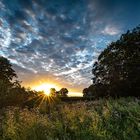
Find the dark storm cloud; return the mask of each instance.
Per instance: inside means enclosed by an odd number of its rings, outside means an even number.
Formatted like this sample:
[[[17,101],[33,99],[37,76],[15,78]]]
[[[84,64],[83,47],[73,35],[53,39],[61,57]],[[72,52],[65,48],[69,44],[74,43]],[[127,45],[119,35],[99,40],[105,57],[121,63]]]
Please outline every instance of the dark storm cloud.
[[[117,39],[120,35],[122,33],[128,29],[134,27],[140,23],[140,16],[139,18],[140,10],[140,0],[135,0],[135,2],[131,0],[59,0],[11,0],[2,0],[0,3],[0,10],[1,8],[0,17],[0,55],[7,57],[12,61],[16,70],[23,81],[27,81],[29,75],[32,77],[31,80],[36,80],[36,78],[41,78],[41,76],[45,78],[50,77],[68,85],[71,87],[81,87],[85,86],[89,84],[91,79],[91,71],[93,63],[97,58],[100,52],[105,48],[108,43]]]

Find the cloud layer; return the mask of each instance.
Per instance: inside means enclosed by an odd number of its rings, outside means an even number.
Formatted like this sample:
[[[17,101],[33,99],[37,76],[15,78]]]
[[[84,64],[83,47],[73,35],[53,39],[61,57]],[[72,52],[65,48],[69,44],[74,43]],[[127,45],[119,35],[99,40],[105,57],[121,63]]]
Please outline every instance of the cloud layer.
[[[68,88],[81,89],[90,84],[92,76],[91,73],[92,65],[101,51],[105,48],[108,43],[117,39],[124,31],[137,25],[140,23],[140,17],[138,16],[140,13],[140,2],[136,0],[135,3],[131,0],[126,1],[116,0],[107,0],[105,1],[97,0],[36,0],[2,0],[0,3],[0,55],[4,56],[10,59],[13,64],[15,69],[18,73],[19,77],[26,85],[38,80],[52,80],[68,87]],[[132,9],[134,13],[131,13]]]

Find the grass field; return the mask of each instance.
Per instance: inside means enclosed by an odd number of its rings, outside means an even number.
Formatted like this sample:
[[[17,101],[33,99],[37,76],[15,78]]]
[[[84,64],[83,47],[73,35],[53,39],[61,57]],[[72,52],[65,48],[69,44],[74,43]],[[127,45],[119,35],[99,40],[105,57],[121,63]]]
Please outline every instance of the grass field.
[[[13,107],[8,107],[0,110],[0,140],[140,140],[140,100],[136,98],[122,98],[118,99],[101,99],[94,101],[84,101],[72,103],[61,102],[56,105],[53,105],[49,114],[46,114],[44,108],[40,109],[34,108],[36,109],[32,109]]]

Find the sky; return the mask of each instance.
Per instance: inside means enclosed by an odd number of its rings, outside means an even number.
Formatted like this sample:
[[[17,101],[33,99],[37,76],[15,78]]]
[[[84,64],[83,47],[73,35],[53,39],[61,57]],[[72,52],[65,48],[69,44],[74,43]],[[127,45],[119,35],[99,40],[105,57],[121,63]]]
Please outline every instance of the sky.
[[[109,43],[118,39],[122,33],[125,33],[128,29],[132,29],[140,24],[140,0],[0,0],[0,56],[4,56],[10,60],[17,74],[23,85],[27,87],[43,83],[54,83],[60,86],[76,92],[80,92],[92,83],[92,74],[91,72],[93,64],[97,59],[98,55],[106,48]]]

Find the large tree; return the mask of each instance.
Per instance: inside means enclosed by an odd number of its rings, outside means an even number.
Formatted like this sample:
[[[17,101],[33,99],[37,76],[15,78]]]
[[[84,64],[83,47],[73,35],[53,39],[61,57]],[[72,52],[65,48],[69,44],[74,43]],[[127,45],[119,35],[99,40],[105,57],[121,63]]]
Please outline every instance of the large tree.
[[[128,31],[127,33],[122,35],[119,40],[110,44],[99,56],[97,62],[95,62],[93,67],[92,72],[94,76],[93,81],[93,86],[96,93],[97,91],[96,95],[101,95],[99,94],[106,96],[110,95],[113,96],[140,96],[140,68],[140,26],[139,26],[132,30],[133,31]]]
[[[0,57],[0,107],[6,103],[4,102],[8,102],[8,98],[10,94],[8,94],[12,92],[11,91],[15,84],[17,84],[17,82],[15,82],[12,80],[18,76],[16,75],[14,69],[13,71],[12,66],[9,61],[10,60],[8,60],[5,58],[1,56]]]
[[[0,91],[2,95],[2,93],[6,94],[14,85],[19,85],[19,84],[16,80],[15,78],[17,78],[17,76],[14,70],[13,69],[11,64],[9,60],[1,56],[0,57]]]

